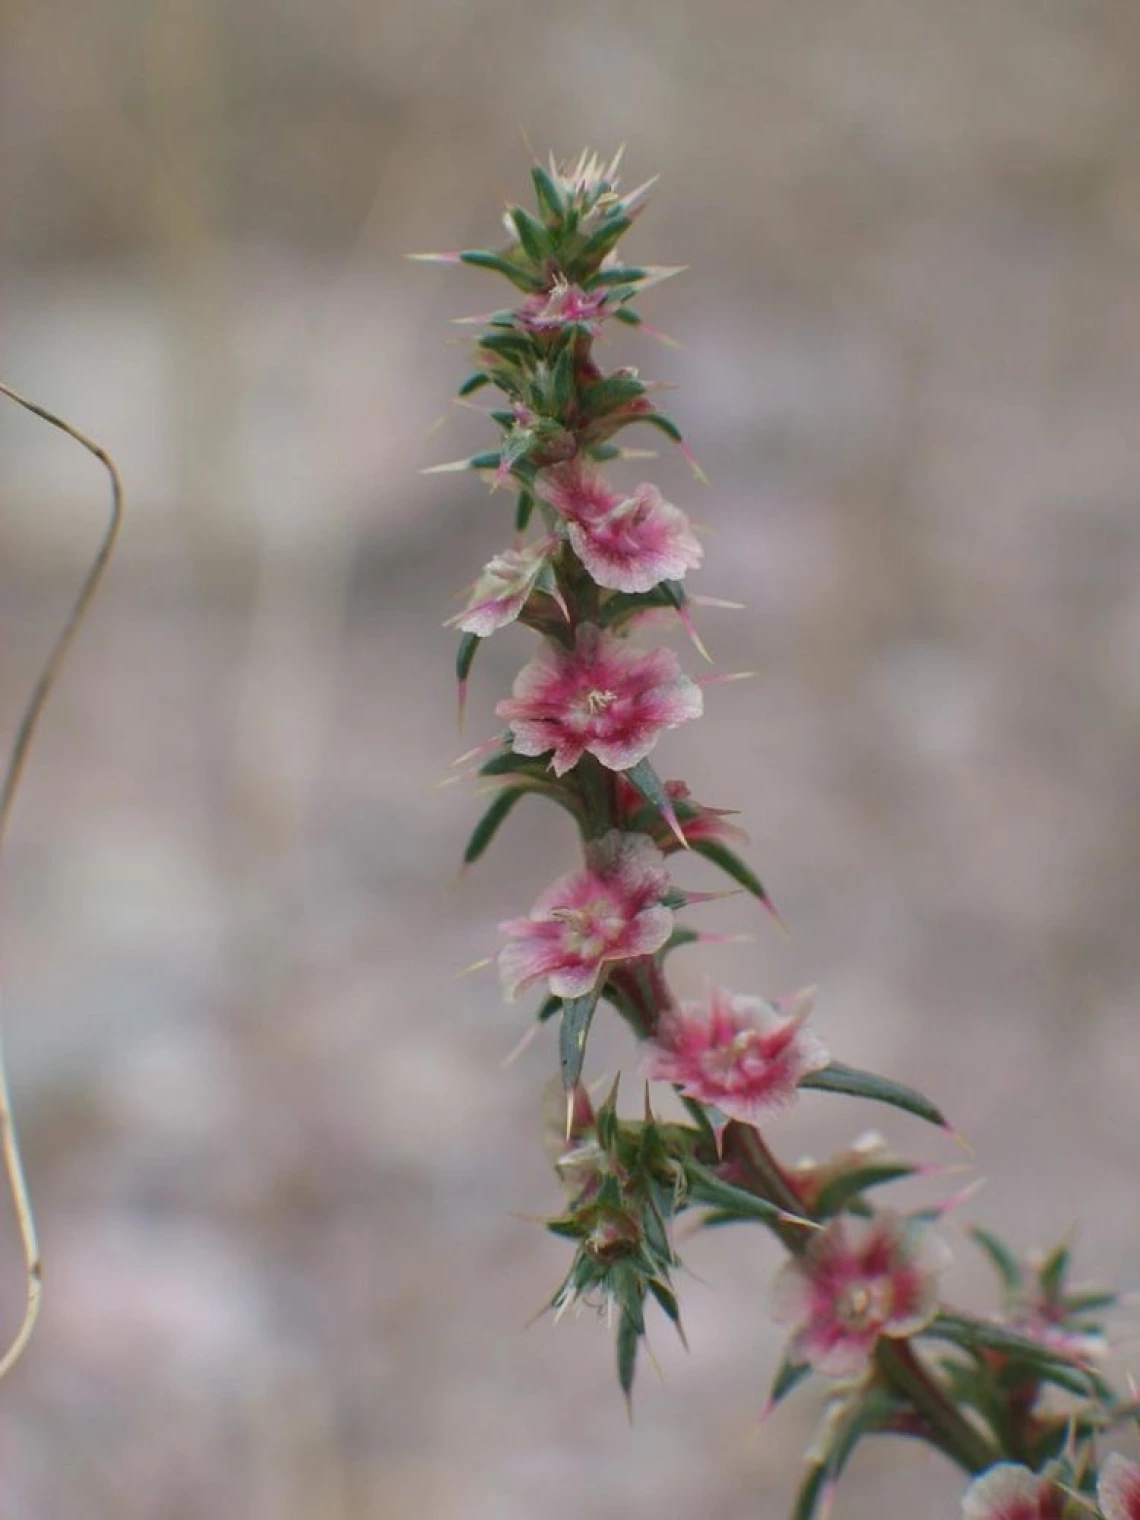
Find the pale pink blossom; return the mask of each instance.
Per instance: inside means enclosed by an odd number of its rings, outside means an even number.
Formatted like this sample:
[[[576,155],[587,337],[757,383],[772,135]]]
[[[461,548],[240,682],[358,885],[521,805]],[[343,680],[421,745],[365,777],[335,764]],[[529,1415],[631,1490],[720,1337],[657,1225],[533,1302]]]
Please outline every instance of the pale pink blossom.
[[[1034,1474],[1027,1467],[1011,1463],[1001,1463],[989,1469],[974,1481],[963,1500],[962,1513],[963,1520],[1062,1520],[1065,1495],[1050,1479]]]
[[[649,754],[661,732],[700,715],[704,707],[700,687],[682,674],[675,654],[664,648],[647,654],[593,625],[585,624],[578,629],[573,651],[547,643],[516,677],[511,698],[497,704],[496,712],[510,724],[515,752],[528,757],[552,753],[551,765],[558,776],[572,768],[587,751],[612,771],[628,769]]]
[[[808,1363],[824,1374],[840,1376],[859,1372],[868,1361],[880,1336],[896,1337],[914,1334],[932,1319],[938,1306],[937,1277],[946,1260],[945,1248],[937,1240],[888,1212],[866,1219],[842,1215],[830,1221],[799,1256],[788,1261],[777,1275],[773,1288],[772,1312],[777,1321],[796,1326],[790,1353],[795,1360]]]
[[[664,580],[677,580],[701,563],[702,549],[682,511],[664,499],[653,484],[641,483],[626,497],[610,490],[600,474],[577,459],[551,468],[538,481],[539,493],[563,516],[571,545],[593,580],[603,588],[635,593],[648,591]]]
[[[597,332],[602,318],[606,315],[606,307],[609,291],[605,288],[590,292],[558,279],[549,292],[541,292],[527,298],[515,313],[520,324],[533,332],[553,332],[570,325],[583,327],[592,334]]]
[[[663,856],[647,836],[613,830],[588,847],[586,868],[562,877],[539,896],[528,917],[507,921],[499,926],[509,941],[499,954],[499,969],[508,998],[546,977],[552,994],[573,999],[591,992],[607,964],[653,953],[663,945],[672,931],[673,914],[662,902],[670,887]]]
[[[1103,1512],[1105,1520],[1140,1520],[1140,1463],[1127,1460],[1118,1454],[1111,1454],[1104,1463],[1098,1485],[1098,1501]]]
[[[804,1026],[812,1008],[811,994],[803,994],[787,1014],[761,998],[736,994],[714,986],[703,1000],[682,1003],[662,1019],[648,1063],[649,1076],[678,1085],[685,1096],[715,1107],[730,1118],[756,1125],[787,1109],[794,1102],[799,1078],[828,1064],[829,1054],[821,1040]]]
[[[473,588],[467,608],[447,621],[447,626],[457,626],[463,631],[485,637],[517,619],[549,562],[555,544],[549,539],[518,549],[508,549],[493,557],[485,566]]]

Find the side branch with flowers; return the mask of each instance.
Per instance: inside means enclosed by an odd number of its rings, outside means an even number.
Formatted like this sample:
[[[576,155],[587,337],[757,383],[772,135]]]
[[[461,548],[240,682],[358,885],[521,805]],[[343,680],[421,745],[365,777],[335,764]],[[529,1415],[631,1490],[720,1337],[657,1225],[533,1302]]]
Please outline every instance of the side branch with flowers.
[[[628,1400],[651,1300],[680,1331],[673,1222],[688,1212],[707,1224],[758,1224],[772,1231],[789,1254],[772,1290],[772,1312],[791,1332],[768,1402],[770,1410],[811,1373],[837,1380],[791,1513],[802,1520],[826,1508],[844,1466],[863,1437],[887,1433],[929,1442],[970,1477],[962,1514],[970,1520],[1036,1520],[1073,1515],[1140,1520],[1140,1465],[1099,1453],[1107,1433],[1138,1416],[1137,1401],[1119,1396],[1096,1368],[1112,1293],[1070,1286],[1067,1246],[1025,1264],[993,1233],[971,1232],[1000,1278],[1002,1307],[989,1319],[954,1311],[941,1300],[939,1280],[947,1252],[932,1228],[955,1200],[904,1215],[875,1206],[876,1189],[923,1171],[870,1135],[823,1163],[788,1164],[769,1148],[769,1128],[806,1088],[886,1103],[948,1130],[938,1107],[906,1086],[835,1060],[810,1024],[811,993],[773,1000],[716,986],[697,1002],[676,1000],[665,975],[670,954],[693,941],[718,939],[680,922],[677,913],[712,896],[674,884],[671,866],[699,853],[770,910],[764,885],[738,853],[741,832],[677,780],[663,780],[649,759],[663,733],[702,716],[705,687],[730,677],[691,678],[671,649],[640,647],[634,634],[661,611],[675,615],[703,656],[691,612],[703,602],[685,584],[703,555],[686,515],[647,481],[624,493],[603,472],[626,452],[613,440],[631,425],[654,428],[693,456],[635,368],[601,369],[594,343],[604,324],[643,325],[637,305],[645,291],[677,270],[623,263],[616,248],[645,205],[650,183],[623,195],[612,164],[584,154],[573,166],[532,166],[537,212],[509,206],[505,247],[416,257],[480,267],[507,278],[516,302],[485,316],[461,397],[496,388],[505,400],[489,413],[500,435],[494,449],[438,469],[470,469],[514,494],[514,541],[485,566],[456,625],[461,710],[480,641],[517,620],[542,641],[496,709],[505,730],[462,760],[496,794],[470,838],[464,860],[475,863],[518,803],[531,794],[554,801],[572,816],[582,837],[583,865],[541,890],[528,914],[505,922],[498,966],[508,998],[540,988],[539,1023],[556,1022],[562,1093],[556,1164],[566,1203],[548,1227],[572,1244],[573,1259],[551,1307],[588,1302],[615,1317],[618,1378]],[[645,1046],[645,1075],[675,1086],[688,1121],[618,1115],[617,1086],[596,1106],[581,1081],[588,1034],[602,1004],[624,1019]]]

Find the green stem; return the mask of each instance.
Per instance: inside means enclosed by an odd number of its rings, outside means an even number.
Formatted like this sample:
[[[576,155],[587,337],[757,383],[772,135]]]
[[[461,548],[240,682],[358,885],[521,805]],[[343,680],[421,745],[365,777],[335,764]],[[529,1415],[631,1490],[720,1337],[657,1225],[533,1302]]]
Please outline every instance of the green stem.
[[[943,1452],[971,1475],[976,1475],[1000,1460],[1000,1454],[966,1417],[919,1358],[908,1340],[884,1337],[876,1345],[875,1358],[879,1371],[894,1389],[903,1394],[923,1417],[930,1430],[931,1437]]]

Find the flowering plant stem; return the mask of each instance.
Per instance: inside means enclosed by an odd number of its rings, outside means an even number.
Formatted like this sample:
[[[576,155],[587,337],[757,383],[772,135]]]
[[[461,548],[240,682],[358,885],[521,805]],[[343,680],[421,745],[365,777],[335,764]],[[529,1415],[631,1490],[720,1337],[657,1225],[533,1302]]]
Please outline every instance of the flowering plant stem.
[[[772,1313],[792,1331],[768,1404],[773,1408],[812,1371],[831,1381],[831,1406],[794,1505],[794,1520],[810,1520],[826,1503],[852,1451],[865,1436],[893,1433],[927,1441],[975,1479],[964,1505],[969,1520],[1056,1520],[1071,1496],[1106,1520],[1140,1520],[1140,1467],[1134,1507],[1120,1507],[1132,1472],[1115,1466],[1106,1487],[1095,1471],[1095,1436],[1131,1413],[1092,1365],[1103,1313],[1115,1295],[1070,1287],[1068,1246],[1024,1264],[996,1234],[973,1231],[1003,1286],[1002,1313],[986,1320],[944,1309],[938,1282],[946,1251],[931,1229],[957,1200],[902,1215],[876,1207],[877,1188],[926,1172],[869,1135],[824,1161],[780,1162],[769,1145],[769,1127],[808,1089],[887,1104],[948,1131],[940,1108],[900,1082],[834,1060],[810,1024],[811,993],[771,1001],[714,985],[698,1000],[676,998],[665,975],[667,958],[690,943],[717,940],[676,917],[711,896],[673,883],[672,863],[706,859],[771,912],[767,890],[736,851],[741,835],[723,810],[699,804],[683,782],[662,780],[649,757],[667,731],[701,716],[708,679],[691,680],[670,648],[641,649],[630,635],[672,617],[703,656],[685,580],[703,554],[685,514],[649,482],[619,488],[602,471],[635,456],[613,440],[631,426],[655,428],[692,460],[677,425],[654,404],[653,387],[629,366],[604,373],[594,347],[603,330],[643,327],[636,302],[674,270],[623,261],[616,248],[645,205],[648,186],[622,195],[613,164],[585,155],[573,166],[532,166],[538,214],[509,205],[504,248],[418,256],[493,271],[514,286],[517,304],[485,315],[462,397],[497,388],[497,448],[437,469],[469,469],[515,494],[515,542],[488,561],[454,623],[463,635],[456,664],[462,702],[481,640],[517,621],[542,641],[496,709],[506,728],[465,757],[498,793],[473,833],[463,859],[477,861],[517,805],[531,795],[556,802],[577,821],[584,859],[540,893],[528,915],[505,922],[498,966],[508,998],[543,987],[538,1021],[558,1023],[559,1114],[547,1137],[565,1201],[547,1226],[573,1245],[572,1264],[550,1305],[594,1304],[616,1320],[618,1382],[629,1400],[651,1300],[680,1332],[673,1222],[688,1211],[708,1225],[763,1225],[788,1253],[772,1289]],[[642,1044],[646,1077],[673,1086],[686,1121],[659,1118],[647,1087],[642,1117],[619,1114],[617,1081],[599,1104],[583,1083],[589,1031],[602,1003],[622,1017]]]

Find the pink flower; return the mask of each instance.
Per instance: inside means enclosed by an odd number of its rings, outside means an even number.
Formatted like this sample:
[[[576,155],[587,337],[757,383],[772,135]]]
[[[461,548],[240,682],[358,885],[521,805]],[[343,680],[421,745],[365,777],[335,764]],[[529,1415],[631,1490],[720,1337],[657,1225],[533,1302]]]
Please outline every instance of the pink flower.
[[[486,637],[517,618],[548,564],[554,544],[550,539],[518,549],[508,549],[492,558],[485,566],[473,589],[470,601],[464,611],[449,619],[445,626],[457,626],[463,631]]]
[[[1036,1475],[1023,1466],[1011,1463],[1001,1463],[991,1468],[976,1479],[964,1497],[962,1511],[963,1520],[1062,1520],[1064,1495],[1050,1479]]]
[[[758,1124],[788,1108],[795,1100],[798,1081],[806,1074],[827,1065],[830,1054],[815,1034],[803,1028],[812,1008],[811,994],[801,994],[789,1014],[760,998],[734,994],[722,988],[713,988],[703,1001],[683,1003],[663,1018],[649,1062],[649,1076],[678,1085],[684,1095],[720,1109],[724,1114],[743,1123]]]
[[[548,642],[515,679],[512,698],[499,703],[495,711],[511,725],[515,753],[536,757],[553,751],[551,765],[558,776],[572,768],[587,751],[612,770],[625,770],[647,756],[661,732],[700,715],[704,707],[700,688],[681,673],[675,654],[665,648],[646,654],[591,624],[579,626],[574,650],[568,651]]]
[[[609,292],[604,288],[590,293],[564,280],[558,280],[549,292],[544,292],[528,297],[515,313],[521,325],[533,332],[552,332],[570,325],[578,325],[595,334],[604,315]]]
[[[703,553],[684,513],[663,498],[657,488],[647,482],[637,486],[632,495],[623,497],[609,490],[599,473],[576,460],[551,468],[538,483],[539,494],[564,517],[571,546],[595,582],[604,588],[629,592],[646,592],[665,579],[681,579],[687,570],[699,566]]]
[[[774,1281],[772,1311],[777,1321],[797,1326],[790,1353],[794,1359],[811,1364],[824,1374],[839,1376],[858,1372],[866,1364],[880,1336],[909,1336],[927,1324],[937,1311],[937,1273],[946,1263],[945,1247],[933,1237],[917,1234],[916,1227],[886,1212],[868,1220],[840,1215],[814,1236],[802,1255],[784,1264]]]
[[[1125,1459],[1116,1453],[1107,1458],[1102,1469],[1097,1490],[1099,1503],[1106,1520],[1140,1520],[1140,1464]]]
[[[583,996],[593,989],[605,964],[651,954],[663,945],[672,931],[673,913],[661,902],[670,888],[662,854],[645,835],[612,831],[588,847],[586,869],[562,877],[539,896],[528,917],[507,921],[499,926],[509,941],[499,954],[499,969],[508,998],[546,977],[552,993],[565,999]]]

